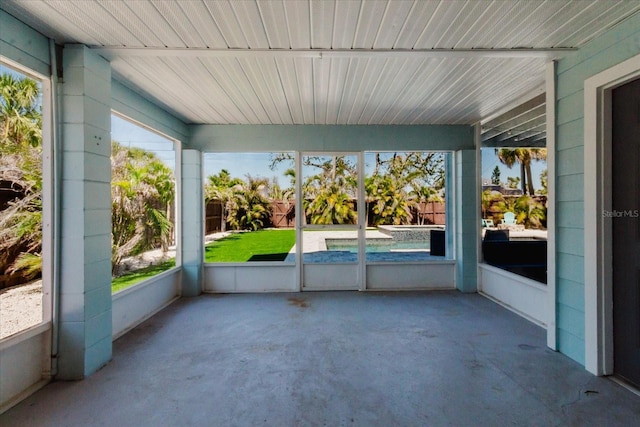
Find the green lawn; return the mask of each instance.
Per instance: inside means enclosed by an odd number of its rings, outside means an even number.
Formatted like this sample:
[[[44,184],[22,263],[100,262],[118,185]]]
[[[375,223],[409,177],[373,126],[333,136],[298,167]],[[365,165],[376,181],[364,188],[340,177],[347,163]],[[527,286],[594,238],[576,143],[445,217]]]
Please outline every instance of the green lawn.
[[[153,265],[143,269],[133,271],[112,279],[112,293],[122,290],[153,276],[161,273],[171,268],[175,267],[176,263],[174,258],[157,265]]]
[[[295,243],[295,230],[291,229],[283,230],[265,230],[241,233],[234,233],[227,237],[210,243],[205,246],[205,262],[209,263],[222,262],[276,261],[283,261]]]

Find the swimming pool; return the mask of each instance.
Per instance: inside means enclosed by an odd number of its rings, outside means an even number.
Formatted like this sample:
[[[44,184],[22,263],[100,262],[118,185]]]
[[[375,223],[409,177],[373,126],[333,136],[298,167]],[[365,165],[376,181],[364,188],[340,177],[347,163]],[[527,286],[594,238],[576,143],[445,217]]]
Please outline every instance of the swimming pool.
[[[366,239],[366,253],[373,253],[398,252],[428,252],[430,249],[430,242],[423,240],[399,241],[392,239]],[[334,238],[328,238],[324,240],[328,251],[345,251],[357,253],[358,245],[357,239]]]

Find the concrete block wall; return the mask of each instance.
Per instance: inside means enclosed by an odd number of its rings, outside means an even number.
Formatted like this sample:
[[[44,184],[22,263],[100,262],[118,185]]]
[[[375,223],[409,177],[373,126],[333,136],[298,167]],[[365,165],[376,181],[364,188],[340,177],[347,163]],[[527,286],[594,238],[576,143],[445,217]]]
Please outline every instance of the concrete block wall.
[[[455,190],[456,222],[455,240],[457,269],[456,274],[456,287],[463,292],[477,292],[477,257],[478,221],[478,199],[476,180],[476,150],[460,150],[455,153],[456,192]]]
[[[66,45],[63,52],[64,81],[62,87],[62,193],[61,198],[62,212],[61,237],[60,320],[58,364],[57,379],[79,379],[94,372],[109,361],[112,353],[111,288],[111,208],[110,185],[111,176],[110,153],[110,128],[111,118],[110,93],[111,73],[110,64],[84,46],[76,45]]]
[[[182,187],[182,214],[181,218],[182,232],[182,296],[198,296],[203,290],[203,249],[204,233],[203,210],[202,156],[200,151],[188,149],[182,151],[181,159]]]
[[[575,53],[559,61],[556,71],[557,82],[556,119],[556,240],[557,337],[558,350],[580,363],[585,364],[585,262],[595,262],[584,260],[584,203],[585,197],[584,178],[584,83],[586,79],[628,59],[640,53],[640,15],[636,14],[599,37]]]

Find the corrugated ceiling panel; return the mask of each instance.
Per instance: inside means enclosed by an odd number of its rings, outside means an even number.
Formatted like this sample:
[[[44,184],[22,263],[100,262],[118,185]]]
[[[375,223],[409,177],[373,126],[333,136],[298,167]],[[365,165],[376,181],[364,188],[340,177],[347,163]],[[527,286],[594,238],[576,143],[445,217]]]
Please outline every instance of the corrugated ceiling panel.
[[[456,72],[451,74],[451,84],[443,91],[438,90],[438,94],[427,100],[430,105],[438,105],[437,110],[430,111],[430,119],[438,123],[450,118],[451,114],[456,108],[463,109],[467,106],[472,106],[475,111],[481,101],[477,95],[479,87],[485,79],[482,76],[492,75],[492,80],[497,80],[497,78],[493,64],[488,60],[472,61],[465,58],[456,68]],[[424,118],[419,114],[413,120],[419,122]]]
[[[607,2],[594,2],[583,6],[574,16],[566,16],[564,21],[558,25],[558,27],[546,34],[546,37],[541,38],[539,43],[543,45],[548,45],[559,46],[560,42],[563,38],[563,33],[573,34],[575,30],[582,28],[594,17],[602,17],[603,12],[612,5]]]
[[[460,123],[459,119],[463,117],[479,119],[492,112],[496,109],[486,110],[486,100],[490,99],[503,105],[509,102],[514,93],[529,93],[544,84],[544,60],[520,60],[516,63],[510,60],[500,60],[501,64],[497,64],[491,60],[486,60],[473,65],[473,75],[459,84],[460,93],[452,92],[450,98],[443,102],[442,109],[443,113],[434,117],[435,121],[442,122],[451,120],[455,123]],[[481,77],[491,75],[490,79]],[[508,65],[511,69],[501,68]]]
[[[212,13],[205,2],[183,2],[179,4],[187,21],[191,23],[193,31],[197,33],[201,41],[201,45],[194,45],[189,47],[195,47],[224,49],[228,47],[227,43],[220,30],[216,22],[213,18]]]
[[[350,49],[353,45],[356,32],[361,3],[358,1],[337,2],[336,4],[334,30],[332,35],[331,46],[335,49]]]
[[[192,108],[187,104],[176,105],[175,100],[182,99],[183,92],[180,85],[167,87],[166,82],[162,77],[166,72],[156,73],[151,71],[159,66],[159,61],[156,59],[154,64],[150,65],[148,59],[135,58],[135,60],[129,59],[119,59],[112,62],[113,70],[113,76],[142,95],[156,100],[157,104],[162,108],[175,113],[181,120],[192,121],[196,120],[200,115],[198,111]]]
[[[539,6],[533,10],[531,14],[524,19],[519,25],[514,25],[509,33],[510,41],[506,40],[504,36],[500,41],[501,44],[511,43],[513,46],[532,47],[535,45],[534,39],[542,32],[546,31],[547,22],[556,14],[564,8],[568,6],[568,3],[556,1],[539,2]]]
[[[312,63],[309,59],[297,58],[293,60],[295,72],[298,80],[303,116],[306,123],[314,123],[314,108],[315,104],[313,83],[312,76],[313,76]]]
[[[474,18],[476,18],[467,29],[467,31],[455,42],[454,47],[459,49],[478,48],[487,48],[485,37],[486,33],[490,35],[499,30],[495,26],[494,21],[504,14],[511,6],[502,2],[493,1],[491,2],[478,2],[484,5],[483,10]]]
[[[335,14],[334,2],[319,0],[309,0],[311,5],[310,23],[311,35],[311,48],[316,49],[327,49],[331,48],[332,36],[334,29],[334,12]]]
[[[391,119],[395,122],[408,123],[413,121],[416,115],[420,114],[425,108],[425,102],[430,99],[437,97],[442,90],[445,90],[450,86],[442,87],[441,82],[444,77],[449,77],[450,73],[455,72],[462,59],[437,59],[430,59],[425,62],[426,66],[424,72],[415,82],[410,93],[399,100],[400,103],[409,106]]]
[[[111,35],[101,27],[101,24],[97,22],[80,9],[71,4],[61,1],[51,1],[47,4],[52,8],[45,7],[45,10],[53,15],[52,18],[57,21],[57,26],[70,27],[69,35],[72,40],[82,40],[89,39],[94,41],[94,45],[97,42],[102,43],[102,39],[114,44],[119,44],[116,37]],[[42,14],[44,10],[38,10],[37,14]],[[59,20],[57,15],[64,18]],[[40,2],[38,6],[45,6]],[[48,15],[46,20],[50,22]],[[93,7],[100,7],[92,4]]]
[[[238,21],[235,13],[229,2],[225,1],[210,1],[206,3],[209,10],[225,41],[229,48],[235,48],[239,49],[244,48],[248,48],[248,43]]]
[[[232,1],[231,4],[239,21],[241,24],[241,28],[248,43],[248,47],[254,49],[267,49],[269,46],[262,19],[258,8],[255,2],[240,0],[242,1]]]
[[[249,81],[251,82],[255,92],[272,124],[289,124],[292,122],[285,99],[273,59],[260,58],[262,59],[240,59],[239,61],[242,66]]]
[[[153,3],[145,2],[128,2],[127,5],[138,18],[138,19],[146,24],[160,41],[161,46],[186,47],[186,45],[174,30],[167,22],[160,11],[155,7]],[[109,45],[109,43],[101,43],[105,45]]]
[[[412,49],[421,35],[425,27],[433,18],[438,4],[434,2],[423,2],[417,1],[414,4],[397,38],[396,43],[393,47],[399,49]]]
[[[108,14],[124,28],[123,32],[119,35],[121,38],[120,42],[123,46],[134,47],[160,47],[164,44],[147,25],[146,22],[141,19],[128,7],[126,2],[118,2],[99,0],[99,3]]]
[[[328,89],[331,76],[330,77],[331,60],[326,60],[315,58],[312,59],[313,65],[313,76],[314,98],[314,123],[319,124],[325,124],[326,122]]]
[[[282,86],[287,105],[292,119],[293,124],[304,124],[304,119],[300,94],[299,83],[296,74],[293,60],[280,58],[275,60],[277,70]]]
[[[418,64],[414,73],[405,77],[405,85],[395,98],[394,103],[394,107],[384,113],[379,123],[402,123],[398,118],[408,114],[414,109],[414,104],[409,104],[408,102],[417,98],[418,92],[423,93],[429,93],[423,89],[427,85],[432,83],[431,75],[441,67],[443,62],[441,59],[428,58],[426,59],[411,59]]]
[[[339,108],[337,120],[338,123],[349,123],[349,117],[351,113],[353,101],[357,95],[360,85],[362,81],[361,77],[365,70],[366,64],[364,59],[357,59],[351,58],[347,69],[342,100]]]
[[[454,94],[459,90],[458,85],[464,84],[466,79],[472,78],[473,74],[473,67],[467,59],[456,60],[456,65],[445,63],[446,73],[446,79],[452,82],[449,85],[433,87],[428,96],[425,96],[423,100],[417,104],[418,108],[408,119],[410,124],[421,123],[425,120],[436,122],[435,119],[446,114],[446,102],[453,98]],[[450,62],[449,58],[446,62]]]
[[[482,101],[479,111],[481,118],[488,116],[513,101],[536,90],[540,92],[543,92],[544,79],[545,61],[538,59],[522,60],[504,59],[495,64],[496,69],[500,74],[495,85],[493,79],[489,79],[483,83],[483,90],[480,94]]]
[[[640,2],[621,2],[613,5],[607,10],[602,12],[599,16],[595,17],[587,18],[584,23],[580,28],[576,28],[572,34],[559,34],[560,41],[558,42],[560,45],[575,46],[579,46],[584,44],[590,39],[599,35],[607,30],[616,23],[623,19],[630,14],[640,12]],[[601,25],[602,22],[607,22],[611,24],[605,26]],[[585,34],[589,34],[589,37],[585,37]],[[599,30],[593,30],[599,28]]]
[[[503,11],[500,11],[490,18],[490,22],[492,26],[492,30],[487,32],[482,39],[482,46],[488,48],[503,48],[507,39],[505,39],[506,33],[510,35],[518,31],[518,27],[522,25],[541,3],[540,1],[528,1],[516,3],[511,7],[505,7]]]
[[[394,61],[389,64],[385,70],[385,82],[386,90],[381,91],[381,99],[372,107],[376,107],[367,115],[369,116],[367,124],[384,123],[384,117],[391,114],[395,114],[399,110],[406,107],[399,104],[398,100],[406,95],[410,90],[410,86],[416,79],[420,72],[424,60],[412,59],[408,58],[402,61]]]
[[[545,21],[536,29],[527,36],[528,43],[535,47],[540,47],[544,46],[543,41],[548,38],[549,34],[555,33],[558,28],[565,27],[566,23],[581,12],[587,5],[574,2],[568,3],[558,2],[564,6]],[[552,42],[551,47],[560,46],[558,38]],[[522,40],[521,36],[516,39]],[[526,43],[524,40],[522,43]]]
[[[194,100],[199,100],[198,107],[200,109],[206,110],[208,115],[219,117],[222,123],[239,123],[243,121],[244,117],[242,113],[231,100],[220,84],[211,74],[204,63],[201,60],[192,58],[173,58],[172,60],[176,62],[176,67],[182,67],[182,69],[189,69],[189,78],[173,82],[177,85],[188,84],[193,95],[189,97],[189,104]]]
[[[414,60],[410,61],[406,59],[395,59],[385,61],[373,88],[368,101],[362,109],[361,116],[358,120],[358,124],[368,124],[372,122],[372,118],[377,111],[381,110],[385,111],[390,108],[401,85],[401,82],[405,80],[405,76],[412,74],[412,67],[407,64],[409,62],[418,62]]]
[[[165,22],[162,25],[171,27],[180,40],[182,44],[187,47],[205,47],[205,43],[200,36],[200,32],[196,26],[194,21],[190,20],[184,12],[180,2],[154,1],[154,5],[162,15]]]
[[[465,2],[445,1],[438,4],[438,6],[432,18],[423,29],[413,48],[420,49],[429,49],[434,47],[438,41],[463,9]]]
[[[183,98],[188,99],[189,108],[206,117],[217,117],[217,120],[233,121],[233,117],[229,112],[229,108],[222,108],[226,105],[224,97],[222,99],[223,93],[213,80],[205,74],[206,72],[203,67],[197,60],[180,58],[166,58],[164,61],[167,65],[174,72],[173,79],[168,82],[178,87],[183,91]],[[186,68],[190,69],[190,74],[188,79],[181,78],[181,71]]]
[[[485,4],[481,2],[466,2],[455,20],[451,22],[449,28],[443,32],[435,43],[436,47],[448,49],[456,47],[458,44],[460,39],[465,35],[478,19],[482,19],[481,17],[483,12],[486,8]]]
[[[287,30],[289,35],[291,48],[296,49],[307,49],[311,47],[310,18],[309,2],[288,2],[284,2],[287,25]]]
[[[394,47],[397,39],[405,24],[407,17],[416,3],[408,0],[398,0],[396,1],[389,1],[378,32],[373,44],[373,49],[390,49]]]
[[[255,92],[252,84],[247,77],[241,65],[237,59],[233,58],[221,58],[216,61],[219,65],[214,68],[219,82],[224,85],[225,91],[231,95],[238,106],[245,114],[251,124],[256,124],[263,123],[267,124],[271,123],[270,119]]]
[[[287,49],[291,47],[291,44],[289,39],[287,18],[284,6],[282,2],[270,1],[272,2],[262,2],[257,4],[263,23],[269,47],[275,49]]]
[[[360,59],[357,61],[362,61],[366,63],[363,73],[360,74],[360,85],[355,97],[352,100],[352,107],[349,119],[349,124],[357,124],[362,122],[366,123],[369,119],[363,118],[362,114],[368,103],[375,93],[379,89],[378,84],[387,60],[383,58],[370,58],[368,59]]]
[[[325,122],[328,124],[337,124],[340,109],[344,100],[345,81],[349,68],[350,60],[346,58],[340,59],[330,59],[330,78],[328,87],[326,113],[326,118]]]
[[[362,2],[357,22],[356,31],[352,47],[355,49],[371,49],[373,46],[380,30],[380,25],[385,15],[388,2],[378,1],[374,2]]]

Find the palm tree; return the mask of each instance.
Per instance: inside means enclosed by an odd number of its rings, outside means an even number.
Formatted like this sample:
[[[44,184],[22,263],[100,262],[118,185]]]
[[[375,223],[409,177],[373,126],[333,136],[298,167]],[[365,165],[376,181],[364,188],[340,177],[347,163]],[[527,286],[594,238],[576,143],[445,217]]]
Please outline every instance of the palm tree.
[[[0,179],[5,201],[0,208],[0,273],[19,274],[26,280],[39,275],[41,268],[42,214],[42,178],[41,125],[42,119],[39,101],[40,92],[38,82],[28,78],[17,78],[10,74],[2,74],[0,78]]]
[[[531,166],[531,162],[534,161],[546,160],[547,154],[546,148],[503,148],[495,150],[499,160],[509,168],[513,167],[517,162],[520,166],[521,174],[521,182],[523,194],[533,195],[535,192],[533,185]]]
[[[28,78],[17,78],[7,73],[0,76],[0,142],[5,150],[10,147],[18,148],[26,144],[36,147],[40,146],[42,138],[41,109],[38,101],[40,94],[39,86],[36,81]]]
[[[546,220],[546,208],[541,202],[530,196],[525,195],[520,197],[515,201],[514,210],[516,214],[516,221],[521,224],[524,224],[526,228],[543,228]]]
[[[228,222],[237,230],[258,230],[268,226],[271,213],[270,201],[268,198],[268,189],[269,183],[267,178],[255,178],[247,174],[247,181],[233,186],[233,196],[228,203]]]
[[[411,209],[416,206],[417,199],[415,195],[411,195],[406,192],[404,180],[397,180],[389,175],[373,175],[365,179],[365,188],[367,196],[367,214],[372,215],[366,222],[375,225],[391,225],[410,224],[412,217]]]
[[[205,187],[205,201],[218,200],[221,204],[221,219],[220,230],[225,233],[226,230],[227,214],[227,206],[234,197],[234,187],[244,182],[238,178],[231,178],[229,171],[225,169],[222,169],[218,174],[210,175],[208,178],[208,182]]]
[[[310,158],[306,161],[308,166],[313,166],[319,169],[319,173],[308,177],[303,186],[304,196],[303,200],[305,215],[312,224],[352,224],[356,222],[357,218],[354,202],[356,196],[357,180],[354,166],[343,156],[333,156],[331,157]]]
[[[112,204],[112,269],[115,274],[121,261],[125,257],[160,246],[167,251],[173,225],[169,215],[174,198],[175,184],[172,171],[152,153],[138,148],[126,148],[113,140],[111,157],[112,169],[112,182],[111,186]]]

